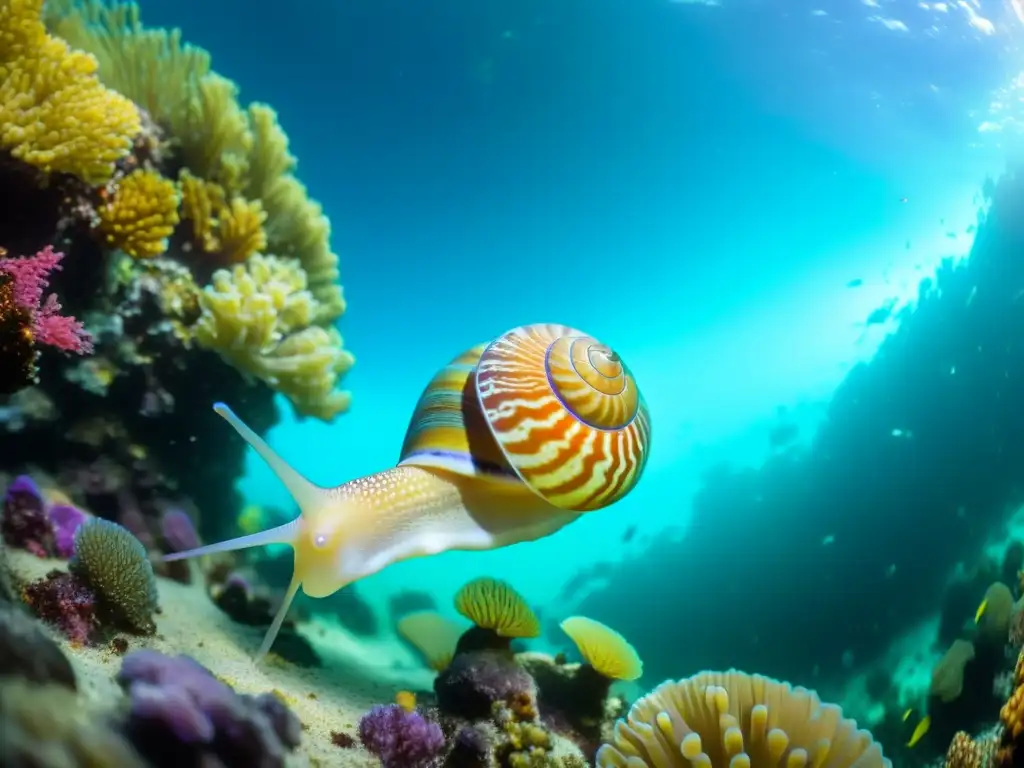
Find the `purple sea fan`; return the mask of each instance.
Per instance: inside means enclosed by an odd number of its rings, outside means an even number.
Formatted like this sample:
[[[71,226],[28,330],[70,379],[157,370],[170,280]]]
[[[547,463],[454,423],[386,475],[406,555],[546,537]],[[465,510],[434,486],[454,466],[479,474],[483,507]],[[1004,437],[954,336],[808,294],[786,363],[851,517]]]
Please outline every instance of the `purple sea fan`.
[[[417,711],[408,712],[396,704],[374,706],[361,720],[359,726],[359,737],[364,746],[381,760],[384,768],[431,768],[444,749],[445,739],[440,726],[427,720]]]
[[[56,504],[48,510],[47,515],[53,530],[54,542],[54,547],[58,556],[66,560],[74,556],[74,544],[75,534],[88,517],[85,512],[71,505],[63,504]]]

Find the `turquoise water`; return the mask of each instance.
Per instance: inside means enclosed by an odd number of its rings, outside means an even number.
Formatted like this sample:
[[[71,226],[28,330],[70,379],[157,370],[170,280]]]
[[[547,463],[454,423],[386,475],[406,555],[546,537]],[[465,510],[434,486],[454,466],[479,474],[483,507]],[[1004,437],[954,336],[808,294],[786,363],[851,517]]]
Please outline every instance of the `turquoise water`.
[[[867,317],[887,300],[906,306],[942,257],[968,254],[985,176],[1001,172],[1015,143],[1012,82],[1019,60],[1020,22],[1012,4],[933,6],[903,2],[592,2],[456,2],[417,6],[396,2],[314,2],[297,11],[234,0],[220,4],[146,1],[147,24],[183,27],[186,38],[213,51],[215,67],[240,82],[243,98],[273,103],[300,159],[298,173],[332,218],[349,308],[339,327],[358,361],[345,383],[354,392],[353,410],[331,426],[285,418],[268,440],[316,482],[332,485],[394,464],[413,404],[435,370],[464,349],[526,322],[551,321],[577,326],[612,345],[633,369],[653,413],[654,435],[648,472],[631,497],[542,541],[482,554],[450,554],[395,566],[361,584],[361,594],[374,601],[411,584],[428,585],[442,600],[472,575],[509,577],[525,595],[545,608],[561,584],[591,562],[614,560],[667,531],[683,535],[703,472],[720,459],[756,466],[769,454],[768,436],[783,407],[808,442],[833,392],[857,360],[869,360],[897,319],[866,326]],[[285,492],[253,455],[241,487],[250,499],[292,510]]]

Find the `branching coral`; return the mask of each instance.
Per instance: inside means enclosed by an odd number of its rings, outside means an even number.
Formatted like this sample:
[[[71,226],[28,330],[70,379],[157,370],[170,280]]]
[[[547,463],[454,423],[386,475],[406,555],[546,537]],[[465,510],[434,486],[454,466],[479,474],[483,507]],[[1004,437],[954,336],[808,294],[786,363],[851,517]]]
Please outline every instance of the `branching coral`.
[[[98,229],[107,245],[121,250],[135,258],[153,258],[166,251],[169,238],[179,222],[178,210],[179,196],[175,185],[152,170],[137,169],[119,181],[111,198],[97,210],[99,220]]]
[[[267,247],[267,237],[263,226],[267,216],[260,201],[235,196],[228,200],[227,193],[221,185],[203,180],[189,173],[187,169],[182,171],[180,178],[182,194],[182,216],[191,224],[193,245],[207,254],[216,255],[216,263],[242,263],[255,253],[261,252]]]
[[[296,261],[257,255],[230,271],[218,270],[200,297],[202,314],[195,328],[196,339],[201,346],[215,351],[238,369],[263,381],[290,400],[299,414],[329,421],[348,408],[349,394],[335,389],[339,379],[352,365],[352,356],[343,350],[337,330],[313,324],[318,313],[318,303],[307,289],[305,273]]]
[[[72,174],[91,184],[102,184],[112,177],[116,162],[129,154],[134,137],[141,131],[140,115],[135,105],[125,97],[104,87],[96,77],[98,62],[94,56],[71,49],[65,41],[47,34],[42,18],[43,0],[0,0],[0,147],[9,151],[16,158],[47,172],[60,172]]]
[[[49,20],[52,28],[65,39],[94,53],[102,63],[100,73],[106,83],[144,107],[175,141],[181,163],[197,176],[222,186],[229,201],[235,197],[260,201],[267,217],[265,228],[270,252],[299,260],[308,275],[309,287],[317,301],[317,322],[330,323],[346,311],[338,276],[338,258],[330,249],[330,224],[320,205],[310,199],[306,189],[294,175],[296,159],[288,150],[288,141],[272,107],[254,102],[246,111],[239,105],[237,85],[211,70],[209,53],[182,42],[179,30],[148,29],[142,25],[136,3],[105,3],[100,0],[53,0]]]
[[[891,762],[883,756],[880,745],[866,731],[858,730],[855,721],[843,718],[839,706],[822,703],[812,691],[760,676],[731,671],[723,673],[707,672],[680,681],[664,683],[632,706],[626,719],[617,721],[611,743],[602,746],[597,755],[598,768],[620,768],[705,766],[709,768],[767,768],[771,766],[829,765],[835,768],[891,768]]]
[[[54,293],[43,298],[49,283],[49,273],[60,269],[64,255],[48,246],[31,257],[17,258],[6,257],[4,250],[0,247],[0,276],[6,276],[14,282],[4,280],[0,285],[6,285],[10,300],[18,312],[16,318],[22,323],[27,315],[30,325],[28,329],[33,345],[40,344],[79,354],[89,354],[93,351],[92,338],[78,320],[60,314],[61,307]],[[0,293],[0,312],[4,312],[3,293]],[[34,375],[34,355],[32,361]]]

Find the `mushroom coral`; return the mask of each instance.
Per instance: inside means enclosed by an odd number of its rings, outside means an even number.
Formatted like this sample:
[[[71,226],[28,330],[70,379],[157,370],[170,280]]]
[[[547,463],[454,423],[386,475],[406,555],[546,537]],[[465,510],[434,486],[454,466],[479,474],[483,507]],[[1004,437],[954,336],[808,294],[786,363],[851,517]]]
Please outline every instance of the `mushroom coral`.
[[[424,658],[430,668],[439,672],[447,668],[455,654],[459,639],[464,632],[464,628],[435,611],[423,610],[404,615],[397,623],[397,631],[400,636],[413,646]]]
[[[851,719],[844,718],[840,706],[822,703],[815,692],[762,676],[732,670],[725,672],[704,672],[676,682],[667,681],[633,704],[626,718],[617,720],[611,742],[600,747],[596,760],[598,768],[689,768],[694,765],[709,768],[763,768],[813,766],[836,768],[891,768],[891,762],[883,756],[881,746]]]
[[[455,595],[454,604],[457,611],[474,623],[475,627],[464,634],[459,643],[458,652],[492,648],[508,649],[513,638],[534,638],[540,635],[539,620],[524,598],[507,582],[487,577],[475,579],[463,586]]]

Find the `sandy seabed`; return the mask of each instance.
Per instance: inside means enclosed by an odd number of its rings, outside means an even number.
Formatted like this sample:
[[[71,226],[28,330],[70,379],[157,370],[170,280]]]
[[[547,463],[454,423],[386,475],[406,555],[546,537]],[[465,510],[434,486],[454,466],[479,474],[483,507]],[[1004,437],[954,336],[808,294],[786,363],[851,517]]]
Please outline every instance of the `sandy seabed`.
[[[288,761],[288,766],[380,766],[380,762],[360,747],[343,749],[332,744],[331,732],[341,732],[355,737],[360,716],[374,704],[393,701],[397,690],[431,690],[433,673],[418,664],[407,649],[395,638],[368,639],[354,636],[340,625],[318,619],[298,625],[297,631],[310,643],[322,662],[322,667],[299,667],[272,653],[257,666],[251,659],[262,639],[264,628],[243,626],[233,621],[209,599],[197,569],[191,586],[167,579],[157,578],[161,613],[155,616],[158,633],[152,637],[119,636],[128,640],[129,649],[152,648],[168,654],[189,654],[240,693],[257,694],[273,690],[280,692],[303,724],[302,744]],[[114,680],[122,657],[107,646],[85,648],[73,646],[54,631],[50,631],[75,666],[81,695],[90,707],[102,712],[116,706],[123,694]],[[55,568],[66,570],[66,561],[42,560],[24,552],[7,549],[7,559],[16,580],[22,583],[40,578]]]

